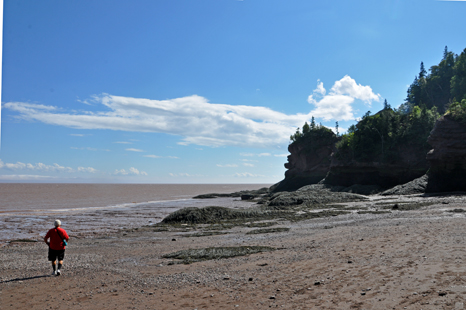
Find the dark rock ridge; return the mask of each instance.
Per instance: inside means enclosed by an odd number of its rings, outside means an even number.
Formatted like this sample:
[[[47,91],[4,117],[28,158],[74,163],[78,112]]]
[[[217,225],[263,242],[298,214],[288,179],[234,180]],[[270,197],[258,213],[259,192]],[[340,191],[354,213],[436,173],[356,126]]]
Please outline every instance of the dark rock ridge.
[[[352,193],[342,191],[344,187],[333,187],[322,184],[314,184],[305,186],[293,192],[279,192],[271,196],[268,205],[271,206],[289,206],[305,204],[316,205],[323,205],[331,203],[340,203],[344,202],[365,200],[368,197]]]
[[[438,120],[428,139],[429,144],[434,148],[427,153],[427,159],[430,164],[430,168],[428,174],[429,178],[425,192],[441,192],[466,191],[466,124],[455,120],[448,113]]]
[[[268,194],[270,189],[265,187],[257,190],[245,190],[237,192],[229,193],[211,193],[198,195],[192,198],[197,199],[206,199],[224,197],[241,197],[243,201],[244,200],[249,200],[253,199],[257,197],[261,197]]]
[[[285,179],[274,185],[271,189],[272,192],[288,191],[293,191],[310,184],[315,184],[325,178],[329,169],[331,161],[331,154],[334,152],[337,139],[335,136],[318,139],[319,140],[310,139],[292,143],[287,147],[290,154],[287,158],[288,160],[284,167],[288,169],[285,173]]]

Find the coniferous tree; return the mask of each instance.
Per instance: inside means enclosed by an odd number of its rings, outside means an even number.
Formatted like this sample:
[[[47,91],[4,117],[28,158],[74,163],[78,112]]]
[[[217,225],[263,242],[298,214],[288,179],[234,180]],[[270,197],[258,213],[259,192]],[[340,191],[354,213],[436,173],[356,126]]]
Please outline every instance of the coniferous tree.
[[[461,54],[457,57],[456,62],[453,69],[454,73],[451,82],[451,96],[455,101],[460,102],[464,99],[466,99],[466,47]]]

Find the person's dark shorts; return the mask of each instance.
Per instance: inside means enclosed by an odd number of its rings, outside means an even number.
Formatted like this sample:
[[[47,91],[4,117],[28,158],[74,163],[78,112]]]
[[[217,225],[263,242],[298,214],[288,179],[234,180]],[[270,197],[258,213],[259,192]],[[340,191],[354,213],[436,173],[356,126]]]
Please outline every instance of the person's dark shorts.
[[[54,261],[58,259],[58,261],[60,261],[64,259],[65,253],[65,249],[61,250],[54,250],[50,248],[49,249],[48,256],[48,260],[50,261]]]

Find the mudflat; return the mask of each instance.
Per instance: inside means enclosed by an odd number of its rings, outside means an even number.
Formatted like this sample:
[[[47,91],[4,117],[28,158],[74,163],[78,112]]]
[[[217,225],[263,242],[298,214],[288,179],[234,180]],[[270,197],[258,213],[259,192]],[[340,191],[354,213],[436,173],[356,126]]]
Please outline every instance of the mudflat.
[[[366,211],[356,211],[354,206],[346,206],[351,212],[337,216],[310,218],[296,221],[280,218],[239,224],[193,225],[156,225],[98,235],[93,238],[72,238],[69,243],[61,276],[50,276],[51,268],[46,260],[47,246],[40,242],[12,242],[0,249],[0,309],[267,309],[271,308],[294,309],[463,309],[466,290],[466,270],[464,266],[466,226],[466,196],[425,197],[372,197],[370,201],[358,202]],[[245,249],[264,246],[270,249],[247,255],[196,261],[186,264],[175,258],[167,258],[167,254],[190,249],[214,248]],[[410,199],[422,207],[402,210],[395,201]],[[367,207],[385,207],[384,213]]]

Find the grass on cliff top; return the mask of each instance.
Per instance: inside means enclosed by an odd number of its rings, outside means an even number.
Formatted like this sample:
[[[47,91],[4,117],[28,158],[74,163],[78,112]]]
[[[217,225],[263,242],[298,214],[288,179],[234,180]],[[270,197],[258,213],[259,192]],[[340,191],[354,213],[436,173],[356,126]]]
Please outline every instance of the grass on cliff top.
[[[238,247],[214,247],[197,249],[193,249],[183,250],[168,254],[163,255],[162,258],[168,258],[181,260],[178,262],[171,262],[171,264],[181,263],[185,264],[189,264],[193,262],[227,258],[239,256],[243,256],[256,253],[273,251],[277,249],[276,248],[264,246],[242,246]]]

